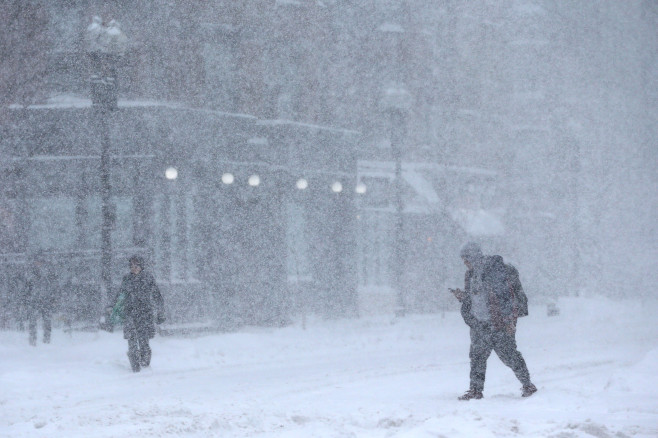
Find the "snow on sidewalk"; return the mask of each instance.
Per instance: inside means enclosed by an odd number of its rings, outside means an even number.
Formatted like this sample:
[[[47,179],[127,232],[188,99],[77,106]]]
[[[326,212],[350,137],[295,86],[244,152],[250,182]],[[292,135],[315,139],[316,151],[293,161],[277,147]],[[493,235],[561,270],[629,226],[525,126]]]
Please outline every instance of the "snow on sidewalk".
[[[457,313],[408,316],[404,318],[372,317],[355,320],[311,321],[305,331],[299,325],[280,329],[246,328],[236,333],[208,335],[195,338],[157,337],[153,340],[153,366],[136,375],[130,372],[122,333],[75,333],[71,335],[55,330],[52,344],[29,348],[26,333],[0,331],[0,437],[297,437],[498,437],[613,438],[658,436],[658,394],[654,386],[658,369],[658,327],[655,323],[656,302],[614,302],[600,298],[560,300],[561,315],[548,318],[543,307],[531,308],[531,315],[519,321],[518,343],[540,392],[527,399],[520,398],[519,382],[494,354],[490,357],[484,400],[460,402],[455,399],[468,388],[468,330]]]

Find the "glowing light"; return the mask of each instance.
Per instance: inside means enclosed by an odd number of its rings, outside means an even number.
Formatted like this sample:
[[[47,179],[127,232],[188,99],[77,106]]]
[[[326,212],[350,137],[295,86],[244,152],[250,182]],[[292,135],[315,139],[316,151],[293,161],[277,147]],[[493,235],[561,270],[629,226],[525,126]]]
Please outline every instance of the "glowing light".
[[[359,182],[356,186],[355,190],[357,194],[365,194],[367,190],[367,188],[365,184],[361,182]]]
[[[259,176],[257,175],[251,175],[248,180],[248,184],[253,187],[255,187],[259,185],[261,181]]]
[[[224,173],[221,178],[223,183],[228,185],[233,183],[234,181],[234,175],[230,173]]]
[[[306,179],[302,178],[300,178],[296,183],[296,187],[301,190],[303,190],[307,188],[308,186],[308,182]]]
[[[178,173],[177,169],[173,167],[170,167],[165,170],[165,177],[169,180],[174,180],[178,177]]]
[[[331,186],[331,190],[336,193],[338,193],[342,192],[343,188],[342,184],[338,181],[335,181]]]

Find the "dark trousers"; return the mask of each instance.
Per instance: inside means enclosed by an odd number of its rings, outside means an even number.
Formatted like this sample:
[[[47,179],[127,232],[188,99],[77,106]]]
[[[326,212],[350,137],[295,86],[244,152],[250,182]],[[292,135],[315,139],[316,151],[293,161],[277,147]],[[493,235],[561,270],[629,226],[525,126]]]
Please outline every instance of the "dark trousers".
[[[470,388],[481,392],[484,387],[487,361],[493,349],[505,365],[511,368],[519,380],[524,386],[530,384],[530,376],[525,362],[517,347],[514,334],[510,334],[505,331],[494,330],[489,324],[478,323],[476,326],[472,327],[470,332],[471,342],[469,357],[471,362],[470,381]]]
[[[147,367],[150,365],[151,355],[151,350],[149,344],[149,335],[140,334],[136,331],[132,331],[128,338],[128,355],[132,369],[134,372],[140,371],[140,367]]]
[[[43,342],[48,343],[50,342],[52,326],[52,313],[49,309],[42,307],[33,307],[28,310],[29,345],[36,345],[37,335],[37,323],[40,316],[43,321],[43,328],[44,332],[43,337]]]

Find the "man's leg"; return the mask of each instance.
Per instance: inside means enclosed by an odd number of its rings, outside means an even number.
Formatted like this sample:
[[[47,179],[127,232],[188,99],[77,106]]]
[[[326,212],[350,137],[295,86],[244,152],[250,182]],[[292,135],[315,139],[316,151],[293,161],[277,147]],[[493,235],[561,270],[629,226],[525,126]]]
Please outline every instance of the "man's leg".
[[[492,351],[491,334],[491,329],[487,327],[478,327],[476,328],[471,328],[470,334],[471,338],[471,343],[469,355],[471,367],[470,372],[470,389],[480,392],[483,391],[486,374],[487,361]]]
[[[151,349],[149,343],[149,336],[140,336],[139,344],[140,350],[140,365],[143,367],[149,367],[151,358]]]
[[[29,344],[36,347],[37,331],[37,313],[35,309],[29,307],[27,316],[28,318],[29,340]]]
[[[134,373],[140,371],[140,362],[139,343],[137,335],[133,330],[128,338],[128,355],[131,367]]]
[[[52,314],[50,310],[42,310],[43,324],[44,333],[43,338],[43,343],[50,343],[52,327]]]
[[[530,379],[529,372],[522,354],[518,350],[514,335],[512,335],[504,331],[498,331],[494,333],[493,338],[494,350],[504,364],[512,369],[516,376],[525,388],[526,387],[532,385]]]

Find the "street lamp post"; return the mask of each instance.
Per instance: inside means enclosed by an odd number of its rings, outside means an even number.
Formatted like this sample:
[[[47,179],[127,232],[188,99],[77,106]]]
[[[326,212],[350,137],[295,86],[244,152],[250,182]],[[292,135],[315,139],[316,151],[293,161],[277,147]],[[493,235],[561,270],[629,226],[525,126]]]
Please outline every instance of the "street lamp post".
[[[404,206],[402,176],[403,147],[406,136],[406,118],[411,106],[411,97],[405,84],[405,49],[403,45],[405,29],[409,19],[404,12],[392,22],[385,22],[378,28],[383,37],[383,46],[390,50],[392,59],[383,73],[385,80],[381,104],[383,110],[389,116],[391,153],[395,164],[394,195],[395,217],[394,240],[394,265],[393,272],[395,287],[397,294],[397,304],[396,315],[403,316],[407,313],[407,300],[404,292],[405,288],[402,282],[405,261],[404,234]]]
[[[300,267],[301,260],[299,252],[298,253],[299,248],[297,239],[299,234],[305,236],[305,231],[303,228],[302,233],[296,234],[293,242],[289,242],[289,246],[292,251],[293,261],[295,269],[294,296],[297,304],[298,310],[301,311],[302,317],[302,329],[306,331],[307,323],[307,303],[306,296],[302,296],[302,291]],[[298,193],[297,197],[301,204],[301,214],[303,218],[302,224],[305,229],[306,223],[308,217],[307,208],[307,200],[309,184],[307,178],[301,177],[295,183]]]
[[[175,194],[174,185],[178,177],[178,170],[174,167],[168,167],[165,172],[165,177],[167,180],[167,186],[164,195],[162,209],[162,265],[163,276],[170,284],[173,278],[172,265],[172,221],[171,217],[172,211],[172,201]]]
[[[397,312],[399,316],[404,316],[407,310],[406,299],[403,292],[404,288],[402,281],[404,270],[405,259],[404,254],[404,206],[402,176],[402,144],[405,133],[404,131],[405,121],[402,111],[398,110],[390,110],[391,148],[395,166],[394,192],[395,218],[395,236],[394,247],[395,265],[394,269],[395,285],[398,295],[398,307]]]
[[[384,111],[389,115],[390,140],[392,157],[395,165],[394,184],[394,196],[395,218],[393,250],[394,261],[393,274],[394,287],[397,293],[397,304],[396,315],[403,316],[407,313],[407,301],[404,291],[403,278],[405,261],[404,234],[404,204],[402,174],[403,147],[406,134],[406,115],[410,108],[410,97],[404,85],[399,83],[392,83],[385,89],[381,104]]]
[[[87,29],[87,48],[91,63],[91,74],[90,78],[92,105],[99,128],[101,140],[101,151],[99,171],[100,176],[101,208],[102,223],[101,228],[101,301],[109,302],[112,298],[112,283],[111,274],[112,258],[111,231],[114,225],[116,212],[111,200],[110,168],[111,166],[109,120],[113,111],[117,109],[118,92],[117,75],[117,64],[125,52],[127,41],[125,36],[121,31],[117,22],[113,20],[105,27],[99,17],[93,17],[91,25]]]

